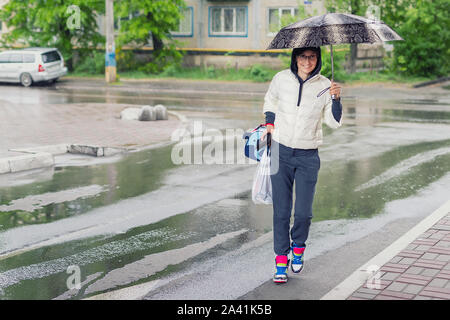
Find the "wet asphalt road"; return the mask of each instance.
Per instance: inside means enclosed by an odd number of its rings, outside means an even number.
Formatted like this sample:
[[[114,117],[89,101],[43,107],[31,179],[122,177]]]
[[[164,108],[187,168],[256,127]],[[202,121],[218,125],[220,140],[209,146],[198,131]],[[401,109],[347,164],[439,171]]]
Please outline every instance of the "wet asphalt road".
[[[194,133],[196,124],[201,124],[200,144],[202,152],[212,145],[205,132],[215,129],[216,136],[232,138],[236,144],[223,144],[228,152],[234,151],[237,157],[233,164],[173,164],[173,152],[176,142],[111,159],[93,161],[87,158],[57,157],[55,168],[0,177],[0,299],[79,299],[104,294],[103,298],[184,299],[318,299],[361,265],[388,245],[450,197],[450,100],[448,91],[439,86],[414,90],[402,87],[367,86],[343,88],[344,126],[336,131],[325,129],[325,142],[320,151],[322,163],[314,205],[314,217],[306,256],[307,264],[301,275],[292,277],[287,286],[276,286],[270,282],[273,266],[271,223],[271,207],[252,204],[250,191],[255,165],[237,162],[240,154],[239,133],[262,122],[262,102],[267,84],[251,84],[247,86],[224,83],[207,83],[181,82],[128,83],[111,88],[97,82],[63,81],[53,86],[39,86],[29,90],[9,85],[0,86],[6,101],[25,101],[34,95],[47,104],[98,103],[154,104],[161,103],[187,117],[189,132]],[[80,289],[70,287],[72,266],[79,269]],[[4,93],[12,90],[20,93],[20,97]]]

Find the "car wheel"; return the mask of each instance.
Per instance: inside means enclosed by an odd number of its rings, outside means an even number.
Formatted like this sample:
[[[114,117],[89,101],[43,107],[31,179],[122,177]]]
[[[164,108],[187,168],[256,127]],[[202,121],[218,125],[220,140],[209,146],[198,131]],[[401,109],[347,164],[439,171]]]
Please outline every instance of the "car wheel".
[[[33,82],[31,75],[28,73],[23,73],[22,75],[21,73],[20,80],[21,84],[25,87],[30,87]]]

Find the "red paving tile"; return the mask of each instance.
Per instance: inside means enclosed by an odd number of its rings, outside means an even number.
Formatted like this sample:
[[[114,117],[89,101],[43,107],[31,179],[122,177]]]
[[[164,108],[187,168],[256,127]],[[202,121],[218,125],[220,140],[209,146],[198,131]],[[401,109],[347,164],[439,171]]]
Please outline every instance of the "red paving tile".
[[[396,282],[408,283],[410,284],[425,285],[429,283],[432,279],[432,277],[428,277],[415,275],[403,274],[396,279]]]
[[[434,269],[442,269],[446,264],[446,262],[442,262],[434,260],[427,260],[421,259],[423,260],[419,260],[414,263],[413,266],[429,268]]]
[[[401,252],[396,256],[411,258],[419,258],[425,253],[423,252],[420,253],[415,251],[410,250],[405,250]]]
[[[439,272],[435,277],[436,278],[441,278],[445,279],[450,280],[450,270],[443,270]]]
[[[435,298],[439,298],[443,299],[450,300],[450,293],[437,290],[435,289],[442,289],[440,288],[426,288],[420,292],[421,297],[422,296],[426,296]]]
[[[380,294],[379,296],[387,296],[396,298],[401,299],[411,299],[415,296],[412,294],[404,293],[400,292],[387,290],[383,290]]]
[[[450,239],[450,231],[442,230],[442,226],[450,226],[450,212],[446,217],[442,219],[426,232],[421,235],[403,250],[396,255],[391,261],[401,261],[406,258],[413,259],[418,259],[410,265],[406,264],[388,262],[381,267],[380,271],[400,274],[394,279],[397,284],[396,288],[402,290],[396,291],[386,289],[393,281],[381,280],[379,290],[373,290],[371,295],[366,291],[368,287],[366,282],[347,299],[354,300],[363,300],[367,299],[382,300],[411,300],[415,298],[420,299],[441,299],[450,300],[450,288],[447,286],[443,288],[432,286],[438,284],[446,284],[446,280],[450,280],[450,263],[447,261],[441,261],[437,259],[443,255],[450,255],[450,247],[448,247]],[[414,274],[406,272],[411,268],[415,268],[419,274]],[[405,283],[405,288],[402,289],[401,283]],[[404,292],[405,290],[415,292],[413,293]],[[425,255],[428,259],[421,258]],[[355,294],[361,297],[354,297]],[[415,249],[420,247],[420,251]],[[434,272],[427,270],[437,270]],[[442,279],[440,280],[432,281],[435,279]]]

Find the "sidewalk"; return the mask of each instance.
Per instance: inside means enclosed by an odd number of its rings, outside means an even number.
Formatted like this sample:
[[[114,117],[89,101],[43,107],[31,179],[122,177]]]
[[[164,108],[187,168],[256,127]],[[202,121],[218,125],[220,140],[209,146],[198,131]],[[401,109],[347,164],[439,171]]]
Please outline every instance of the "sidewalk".
[[[169,142],[174,131],[187,123],[184,115],[169,109],[169,119],[162,121],[128,121],[119,119],[120,112],[127,107],[140,107],[131,103],[120,103],[128,100],[134,103],[134,97],[142,99],[175,94],[182,95],[184,99],[194,98],[201,94],[208,94],[217,99],[224,99],[232,94],[246,100],[263,95],[269,84],[251,83],[246,84],[231,82],[171,80],[122,81],[121,85],[108,85],[101,81],[89,79],[63,79],[56,85],[58,90],[35,88],[25,90],[18,86],[8,86],[0,87],[0,94],[9,95],[19,98],[0,100],[3,121],[0,127],[1,144],[0,149],[0,174],[51,166],[54,164],[53,155],[62,154],[49,151],[61,146],[78,145],[82,146],[115,148],[125,150],[139,149],[153,145]],[[83,102],[89,98],[97,102]],[[69,102],[77,97],[79,102]],[[41,149],[39,153],[32,150]],[[138,95],[129,95],[130,92]]]
[[[364,265],[324,296],[321,300],[429,300],[433,299],[444,300],[450,300],[450,200],[418,224],[394,243]]]
[[[119,119],[120,112],[130,105],[117,104],[85,103],[76,104],[44,104],[39,106],[39,112],[35,111],[36,105],[24,104],[19,107],[15,105],[3,105],[3,114],[5,120],[0,128],[0,135],[2,139],[2,144],[0,148],[0,174],[39,168],[53,165],[53,156],[61,153],[61,146],[79,145],[115,149],[130,150],[160,143],[170,141],[172,133],[183,125],[183,119],[175,112],[169,111],[169,119],[162,121],[143,121],[123,120]]]

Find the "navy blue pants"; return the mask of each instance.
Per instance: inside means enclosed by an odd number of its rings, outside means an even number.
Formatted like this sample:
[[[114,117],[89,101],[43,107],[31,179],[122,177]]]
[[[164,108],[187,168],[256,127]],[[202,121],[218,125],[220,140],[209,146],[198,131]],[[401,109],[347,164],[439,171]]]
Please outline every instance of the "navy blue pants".
[[[297,149],[291,148],[272,140],[271,157],[271,174],[273,209],[273,220],[274,250],[276,255],[288,255],[290,248],[291,240],[300,246],[304,246],[308,237],[312,216],[312,207],[316,184],[320,167],[320,159],[318,153],[318,149]],[[294,223],[290,230],[290,224],[293,201],[293,188],[295,180],[295,194]]]

